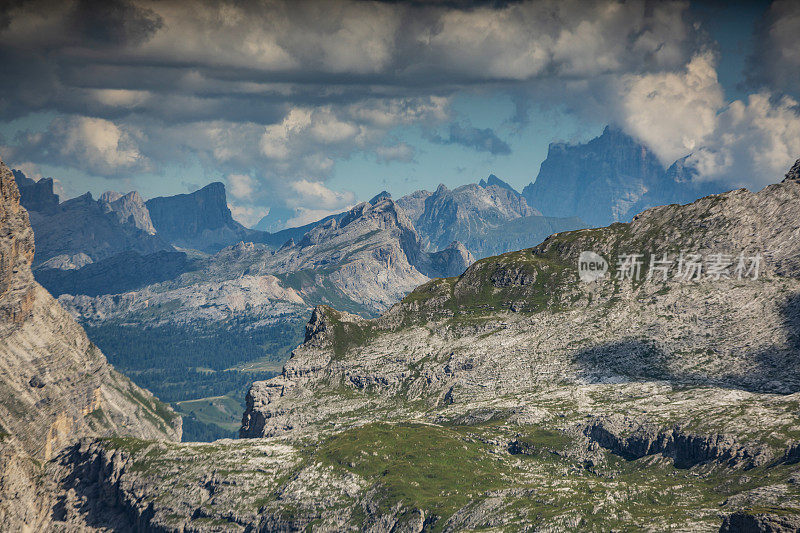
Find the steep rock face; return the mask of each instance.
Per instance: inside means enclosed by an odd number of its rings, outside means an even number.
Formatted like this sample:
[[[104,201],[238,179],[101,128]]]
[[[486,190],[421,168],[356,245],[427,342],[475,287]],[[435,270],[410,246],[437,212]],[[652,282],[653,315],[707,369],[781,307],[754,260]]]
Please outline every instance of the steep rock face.
[[[496,227],[510,220],[540,214],[529,206],[523,197],[511,189],[497,185],[488,185],[484,187],[474,184],[470,184],[451,190],[442,185],[432,194],[425,199],[425,206],[415,225],[423,240],[423,245],[434,250],[443,249],[453,241],[469,242],[484,235],[486,231]],[[410,205],[412,201],[407,201],[405,205]]]
[[[697,185],[690,181],[692,171],[684,166],[685,158],[677,161],[666,170],[648,148],[615,127],[606,127],[601,135],[585,144],[552,143],[535,181],[524,188],[523,193],[529,204],[548,216],[561,217],[576,216],[594,226],[601,226],[618,221],[626,221],[646,208],[672,203],[684,203],[724,190],[720,184],[708,183]]]
[[[102,436],[114,433],[145,438],[178,440],[181,432],[180,419],[172,410],[113,370],[99,350],[90,343],[82,329],[33,278],[30,268],[34,249],[33,235],[26,212],[19,204],[19,194],[10,170],[0,162],[0,309],[2,313],[0,324],[0,416],[0,461],[5,466],[0,481],[0,512],[5,527],[34,530],[49,520],[45,511],[52,495],[44,490],[47,480],[36,481],[42,473],[39,461],[51,459],[64,446],[81,436]]]
[[[121,224],[131,225],[140,229],[151,235],[155,235],[156,231],[150,218],[149,212],[143,200],[137,191],[132,191],[124,195],[109,191],[100,196],[99,203],[102,209],[107,212],[113,212]]]
[[[800,160],[799,158],[785,176],[784,181],[796,181],[800,180]]]
[[[21,195],[21,204],[29,211],[48,211],[54,209],[59,203],[59,199],[58,195],[54,194],[54,182],[52,178],[43,178],[37,181],[26,177],[22,171],[18,170],[12,170],[16,183]]]
[[[244,227],[233,219],[227,204],[224,183],[214,182],[192,193],[150,199],[146,203],[153,224],[160,237],[180,247],[194,248],[206,251],[217,251],[223,247],[248,238],[257,233]]]

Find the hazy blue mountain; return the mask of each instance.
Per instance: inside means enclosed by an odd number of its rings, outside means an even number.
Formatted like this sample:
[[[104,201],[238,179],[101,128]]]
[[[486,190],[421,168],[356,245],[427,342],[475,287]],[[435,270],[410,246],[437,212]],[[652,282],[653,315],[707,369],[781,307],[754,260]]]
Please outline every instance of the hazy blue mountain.
[[[54,180],[51,178],[43,178],[37,181],[26,177],[22,171],[13,168],[12,173],[21,196],[21,204],[29,211],[48,211],[54,209],[59,203],[59,197],[54,192]]]
[[[726,191],[722,184],[710,182],[698,183],[692,180],[696,171],[685,165],[686,157],[665,168],[651,150],[617,128],[607,126],[600,136],[582,144],[552,143],[535,181],[524,188],[522,193],[529,204],[548,216],[567,217],[577,216],[593,226],[600,226],[619,221],[627,221],[645,208],[672,203],[687,203],[706,195]]]
[[[224,183],[214,182],[192,193],[150,199],[146,203],[153,224],[157,232],[162,238],[179,247],[190,248],[208,252],[214,252],[228,245],[241,241],[259,240],[260,232],[248,229],[234,220],[227,204]]]
[[[469,184],[451,190],[441,184],[434,193],[417,194],[407,199],[400,199],[399,205],[410,205],[412,210],[417,211],[421,199],[424,195],[424,208],[413,221],[426,247],[433,249],[442,249],[454,241],[462,241],[475,255],[482,255],[468,245],[484,238],[486,232],[511,220],[541,214],[529,206],[524,197],[506,185],[494,184],[490,185],[484,181],[485,185]]]

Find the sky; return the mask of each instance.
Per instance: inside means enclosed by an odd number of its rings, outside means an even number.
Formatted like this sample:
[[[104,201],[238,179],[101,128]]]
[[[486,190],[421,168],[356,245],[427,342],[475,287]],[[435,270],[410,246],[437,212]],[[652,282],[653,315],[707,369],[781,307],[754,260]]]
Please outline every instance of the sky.
[[[627,0],[453,1],[263,0],[259,1],[95,0],[7,0],[0,4],[0,60],[6,80],[0,86],[0,157],[33,178],[54,177],[64,198],[90,192],[139,190],[145,198],[193,191],[212,181],[224,181],[234,217],[249,226],[271,211],[292,226],[309,222],[368,199],[385,188],[397,197],[419,189],[433,190],[442,182],[450,188],[495,174],[520,189],[534,179],[552,141],[586,142],[612,123],[651,148],[665,166],[682,156],[698,170],[697,178],[755,190],[778,180],[800,155],[800,2],[680,2]]]

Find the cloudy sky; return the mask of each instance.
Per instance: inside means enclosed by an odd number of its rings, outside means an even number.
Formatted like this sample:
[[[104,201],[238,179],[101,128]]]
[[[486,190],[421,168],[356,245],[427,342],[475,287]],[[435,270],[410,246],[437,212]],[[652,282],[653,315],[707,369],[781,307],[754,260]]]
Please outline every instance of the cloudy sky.
[[[234,215],[249,226],[269,211],[291,214],[291,223],[302,224],[366,199],[385,188],[396,196],[443,183],[453,187],[494,173],[521,189],[534,178],[552,140],[582,142],[599,134],[605,124],[614,123],[652,148],[665,165],[689,153],[702,178],[755,189],[777,180],[800,154],[800,2],[671,2],[566,0],[471,2],[440,1],[273,0],[251,1],[94,0],[26,1],[0,1],[0,60],[5,78],[0,88],[0,154],[7,163],[33,176],[55,176],[65,196],[137,189],[146,197],[187,192],[214,180],[225,181]]]

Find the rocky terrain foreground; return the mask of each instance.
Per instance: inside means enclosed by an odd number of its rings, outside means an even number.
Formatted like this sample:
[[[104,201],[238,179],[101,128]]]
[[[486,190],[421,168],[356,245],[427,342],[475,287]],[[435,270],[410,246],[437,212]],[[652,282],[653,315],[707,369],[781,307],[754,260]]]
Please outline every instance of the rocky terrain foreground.
[[[34,251],[34,240],[27,213],[20,205],[20,195],[10,170],[0,161],[0,332],[0,528],[4,531],[39,531],[51,529],[84,529],[85,521],[67,510],[82,505],[65,486],[72,467],[62,465],[62,455],[71,456],[70,448],[82,437],[128,436],[143,439],[180,440],[181,420],[171,409],[115,371],[74,320],[33,278],[31,267]]]
[[[296,349],[279,377],[252,385],[239,439],[189,445],[134,438],[85,439],[63,460],[75,466],[70,489],[87,503],[80,510],[96,528],[126,518],[142,531],[458,531],[481,530],[504,531],[793,531],[800,527],[800,259],[800,181],[789,179],[755,194],[743,190],[707,197],[687,206],[670,205],[645,211],[629,224],[558,234],[536,247],[478,261],[460,275],[423,284],[379,318],[368,320],[320,305],[313,313],[303,345]],[[686,280],[686,261],[646,280],[650,257],[681,254],[731,255],[731,267],[721,273],[707,262],[702,276]],[[610,262],[610,273],[587,284],[578,279],[578,256],[592,250]],[[616,257],[632,253],[643,253],[644,274],[637,279],[617,279]],[[738,256],[763,258],[758,271],[739,269]]]

